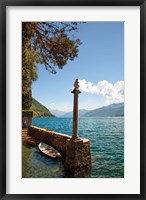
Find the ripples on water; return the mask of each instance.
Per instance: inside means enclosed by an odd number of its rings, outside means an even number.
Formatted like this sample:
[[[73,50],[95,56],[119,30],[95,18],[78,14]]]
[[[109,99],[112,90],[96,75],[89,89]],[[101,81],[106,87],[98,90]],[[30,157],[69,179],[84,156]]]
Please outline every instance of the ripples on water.
[[[124,117],[111,117],[109,118],[79,118],[79,137],[89,139],[91,143],[92,167],[91,172],[83,175],[80,177],[101,178],[124,178]],[[53,160],[41,154],[36,147],[30,147],[23,145],[23,156],[26,163],[25,166],[23,164],[23,177],[51,178],[68,177],[65,172],[63,168],[60,160]],[[50,130],[71,135],[72,133],[72,118],[33,118],[33,125],[43,128],[46,127]]]

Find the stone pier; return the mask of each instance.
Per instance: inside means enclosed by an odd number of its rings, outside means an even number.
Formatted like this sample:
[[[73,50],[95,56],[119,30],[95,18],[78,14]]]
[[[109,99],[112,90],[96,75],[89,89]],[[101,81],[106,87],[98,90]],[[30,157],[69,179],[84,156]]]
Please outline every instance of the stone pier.
[[[70,174],[74,176],[78,175],[83,172],[84,172],[90,168],[91,166],[91,161],[90,146],[90,142],[89,140],[80,138],[81,139],[74,140],[69,136],[65,134],[59,133],[41,128],[31,126],[29,127],[28,128],[28,135],[34,136],[34,137],[39,139],[40,141],[52,146],[60,152],[63,157],[64,163],[63,161],[65,169],[70,173],[68,174]]]
[[[91,165],[91,159],[90,148],[90,144],[89,140],[84,139],[80,139],[76,140],[68,139],[66,142],[66,153],[65,162],[65,166],[69,173],[74,176],[79,175],[79,174],[84,172],[89,169],[90,169]]]
[[[89,140],[78,137],[78,95],[81,93],[79,89],[79,83],[77,78],[74,84],[74,88],[72,92],[74,94],[73,111],[73,130],[72,137],[59,133],[52,131],[47,130],[38,128],[32,126],[28,127],[28,134],[29,134],[39,139],[43,142],[52,146],[55,148],[62,154],[65,168],[70,175],[75,176],[79,175],[79,174],[84,172],[90,168],[91,166],[90,142]]]

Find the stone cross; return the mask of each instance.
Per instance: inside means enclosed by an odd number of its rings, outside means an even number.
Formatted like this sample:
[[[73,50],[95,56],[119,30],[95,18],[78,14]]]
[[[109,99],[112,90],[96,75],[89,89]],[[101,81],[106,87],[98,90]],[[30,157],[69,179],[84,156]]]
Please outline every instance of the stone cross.
[[[78,137],[78,94],[81,93],[79,89],[79,83],[77,78],[74,84],[74,88],[72,92],[74,95],[74,99],[73,114],[73,132],[72,137],[73,139],[77,139]]]

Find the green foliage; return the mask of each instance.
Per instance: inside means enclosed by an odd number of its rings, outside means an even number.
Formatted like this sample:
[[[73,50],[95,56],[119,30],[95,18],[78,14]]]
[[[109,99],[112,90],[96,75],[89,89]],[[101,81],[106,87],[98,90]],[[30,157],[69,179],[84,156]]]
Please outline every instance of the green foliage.
[[[52,73],[56,73],[55,66],[57,66],[62,69],[65,64],[67,64],[68,59],[69,60],[74,60],[74,58],[78,56],[78,48],[81,43],[79,39],[75,39],[70,32],[78,30],[77,29],[77,27],[78,23],[74,22],[68,23],[70,22],[23,22],[22,25],[22,37],[23,55],[25,54],[25,62],[30,63],[32,67],[34,63],[39,63],[45,65],[46,69],[50,71]]]
[[[54,117],[54,115],[44,106],[36,100],[33,98],[32,99],[32,105],[30,109],[39,114],[40,115],[42,115],[44,117]]]
[[[31,90],[29,87],[29,91],[27,87],[27,91],[23,92],[25,93],[22,92],[22,108],[23,110],[27,109],[31,109],[30,108],[32,104],[32,99]]]
[[[72,35],[72,31],[76,31],[78,23],[74,22],[68,23],[70,22],[23,22],[22,25],[22,92],[23,96],[22,101],[26,101],[22,104],[23,109],[30,108],[31,102],[31,97],[30,99],[32,81],[34,81],[38,78],[37,71],[37,64],[43,64],[47,70],[54,74],[56,73],[56,65],[61,70],[65,64],[66,65],[68,60],[74,60],[78,55],[78,48],[81,43],[79,39],[75,39]],[[25,99],[28,98],[28,100]]]
[[[32,81],[34,81],[36,80],[38,76],[37,75],[37,67],[35,63],[35,60],[31,58],[35,58],[35,56],[33,52],[31,52],[29,39],[23,46],[22,57],[22,109],[28,109],[30,108],[32,104],[32,100],[31,89]]]
[[[33,117],[33,111],[31,110],[22,110],[22,117]]]

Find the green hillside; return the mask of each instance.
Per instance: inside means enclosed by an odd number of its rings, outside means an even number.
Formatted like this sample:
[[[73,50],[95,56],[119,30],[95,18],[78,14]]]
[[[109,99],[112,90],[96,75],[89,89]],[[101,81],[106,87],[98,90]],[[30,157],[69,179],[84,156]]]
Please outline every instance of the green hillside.
[[[112,104],[108,106],[106,106],[96,109],[90,111],[84,114],[83,117],[115,117],[124,116],[124,103],[119,103],[117,104]]]
[[[36,100],[37,99],[32,98],[32,105],[30,109],[34,111],[34,117],[55,117],[48,109]]]

